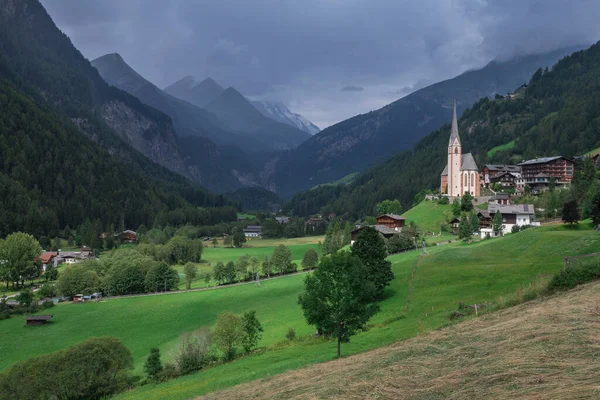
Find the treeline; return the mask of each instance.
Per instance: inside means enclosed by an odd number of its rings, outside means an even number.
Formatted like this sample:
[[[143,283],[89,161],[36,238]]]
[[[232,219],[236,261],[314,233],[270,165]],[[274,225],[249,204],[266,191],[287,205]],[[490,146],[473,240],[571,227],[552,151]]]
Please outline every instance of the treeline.
[[[221,195],[214,195],[194,186],[184,178],[169,173],[169,182],[149,177],[133,163],[129,164],[119,161],[83,135],[72,125],[63,123],[56,114],[43,111],[32,102],[5,82],[0,82],[0,106],[3,110],[0,120],[0,190],[3,194],[0,198],[0,238],[14,231],[24,231],[37,237],[56,236],[66,227],[78,227],[88,219],[101,221],[103,228],[108,225],[134,227],[144,224],[148,226],[182,225],[188,223],[203,225],[211,225],[236,219],[236,212]]]
[[[484,98],[465,111],[459,121],[459,131],[464,152],[472,152],[480,167],[486,163],[516,163],[535,157],[558,155],[570,156],[579,155],[600,146],[600,131],[596,130],[600,115],[600,44],[596,44],[588,49],[564,58],[551,70],[540,70],[535,73],[527,86],[519,90],[517,98],[489,100]],[[419,141],[413,150],[401,153],[382,164],[361,175],[349,185],[331,186],[325,185],[296,195],[284,208],[297,216],[332,212],[351,219],[370,214],[377,203],[385,199],[399,199],[405,209],[410,207],[420,190],[438,188],[440,176],[447,159],[447,147],[450,128],[448,124]],[[488,151],[496,146],[514,141],[514,147],[488,156]]]

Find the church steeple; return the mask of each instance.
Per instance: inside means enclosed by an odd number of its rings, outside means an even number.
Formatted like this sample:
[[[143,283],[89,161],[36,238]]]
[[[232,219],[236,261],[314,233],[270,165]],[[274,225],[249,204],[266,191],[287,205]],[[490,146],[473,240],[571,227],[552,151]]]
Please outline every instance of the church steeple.
[[[454,99],[453,118],[452,122],[451,133],[449,141],[449,146],[458,144],[459,145],[461,144],[458,132],[457,114],[456,111],[456,99]]]

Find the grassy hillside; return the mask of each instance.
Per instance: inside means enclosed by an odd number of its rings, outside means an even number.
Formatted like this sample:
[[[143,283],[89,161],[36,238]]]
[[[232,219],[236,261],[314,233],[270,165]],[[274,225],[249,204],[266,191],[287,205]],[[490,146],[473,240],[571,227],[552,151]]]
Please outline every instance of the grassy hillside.
[[[437,202],[425,200],[421,202],[421,203],[402,214],[406,218],[408,222],[413,221],[417,224],[419,230],[421,231],[438,233],[440,231],[440,227],[447,219],[447,215],[452,214],[452,207],[450,204],[444,205],[437,204]]]
[[[597,372],[600,367],[595,338],[600,327],[600,307],[600,282],[552,298],[533,302],[430,333],[414,339],[348,358],[321,364],[268,379],[249,383],[210,395],[210,399],[315,399],[319,398],[338,399],[432,399],[449,398],[460,400],[483,398],[506,399],[524,398],[531,399],[598,398]]]
[[[13,362],[66,347],[92,336],[113,335],[122,339],[134,355],[136,372],[140,373],[143,362],[151,347],[158,346],[168,360],[170,349],[184,332],[212,326],[219,311],[228,310],[240,313],[254,308],[265,329],[260,346],[265,347],[258,354],[156,386],[146,386],[122,395],[123,399],[185,399],[308,365],[333,359],[336,351],[333,343],[310,337],[314,329],[305,323],[297,303],[297,296],[303,288],[303,275],[298,275],[265,282],[260,286],[246,285],[210,291],[112,300],[96,303],[59,305],[51,310],[55,320],[52,324],[33,329],[23,327],[22,317],[0,321],[0,369],[6,368]],[[396,277],[381,304],[382,311],[373,318],[371,329],[352,338],[351,343],[343,345],[342,352],[346,355],[365,351],[408,338],[449,323],[449,314],[457,309],[457,303],[490,302],[499,296],[512,295],[532,282],[549,277],[562,267],[564,255],[600,252],[600,238],[590,229],[565,229],[561,226],[526,230],[517,234],[467,245],[461,243],[431,248],[428,256],[419,257],[417,252],[406,253],[390,257]],[[288,327],[293,327],[301,338],[292,344],[283,339]]]

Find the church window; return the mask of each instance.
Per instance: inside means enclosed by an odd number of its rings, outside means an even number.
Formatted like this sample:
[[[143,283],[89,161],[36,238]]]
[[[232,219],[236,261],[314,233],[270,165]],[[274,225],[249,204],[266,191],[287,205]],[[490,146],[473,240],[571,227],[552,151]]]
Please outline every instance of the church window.
[[[464,185],[467,186],[467,175],[464,175]]]
[[[458,154],[458,148],[455,148],[455,154]]]
[[[473,173],[471,175],[471,186],[474,186],[475,184],[475,177]]]

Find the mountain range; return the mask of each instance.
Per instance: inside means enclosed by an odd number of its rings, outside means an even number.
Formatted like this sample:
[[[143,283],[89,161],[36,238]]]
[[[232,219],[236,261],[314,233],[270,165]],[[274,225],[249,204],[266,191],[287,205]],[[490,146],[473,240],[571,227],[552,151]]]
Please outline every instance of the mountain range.
[[[422,138],[451,119],[453,98],[457,101],[458,112],[461,113],[479,99],[511,92],[527,81],[538,68],[550,67],[562,57],[580,48],[566,48],[544,54],[519,57],[505,61],[493,61],[481,69],[466,72],[454,78],[434,84],[416,91],[380,109],[348,119],[323,130],[293,150],[280,156],[273,168],[273,175],[269,177],[270,188],[284,197],[323,183],[333,182],[350,174],[365,171],[401,151],[410,149]]]
[[[459,120],[459,131],[463,152],[472,152],[479,168],[486,164],[517,163],[537,157],[561,155],[571,157],[584,154],[600,146],[600,99],[600,42],[589,48],[564,57],[550,70],[540,68],[531,75],[525,87],[521,87],[512,98],[499,97],[492,100],[484,97],[467,109]],[[410,207],[419,192],[439,188],[441,172],[446,164],[450,127],[448,118],[448,123],[421,139],[412,150],[402,152],[360,175],[351,184],[325,185],[297,194],[288,205],[288,211],[298,215],[308,215],[319,212],[326,213],[334,212],[349,218],[359,218],[372,213],[377,203],[387,199],[397,199],[406,207]]]

